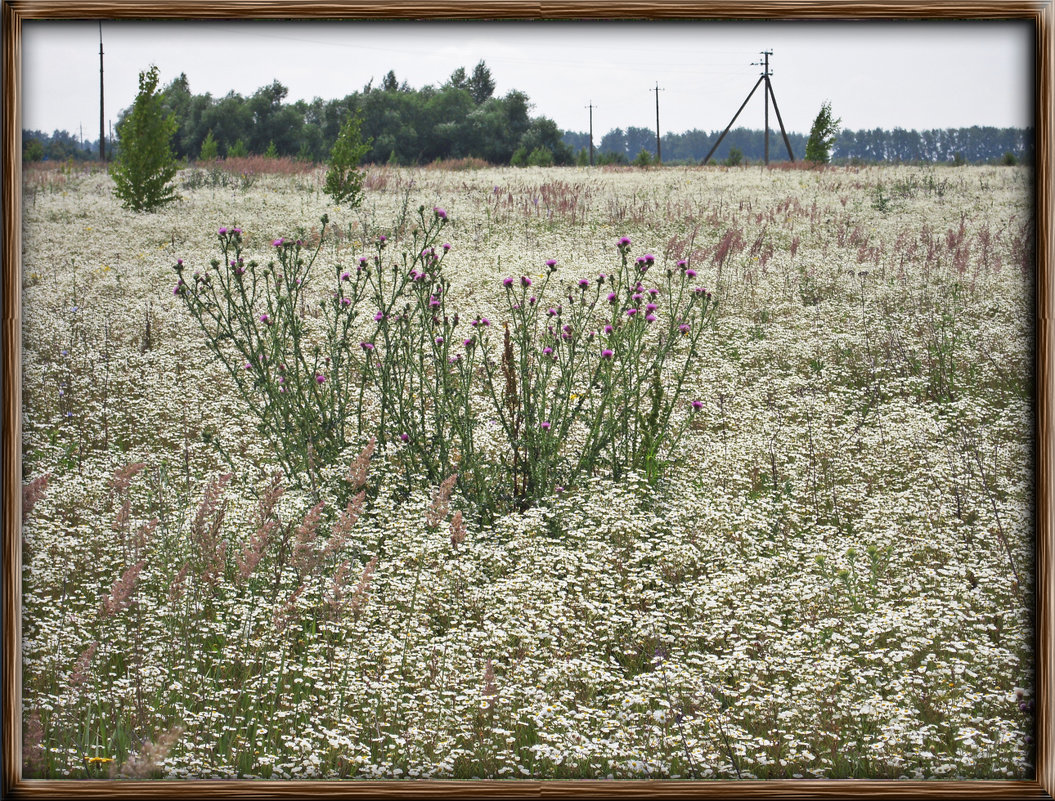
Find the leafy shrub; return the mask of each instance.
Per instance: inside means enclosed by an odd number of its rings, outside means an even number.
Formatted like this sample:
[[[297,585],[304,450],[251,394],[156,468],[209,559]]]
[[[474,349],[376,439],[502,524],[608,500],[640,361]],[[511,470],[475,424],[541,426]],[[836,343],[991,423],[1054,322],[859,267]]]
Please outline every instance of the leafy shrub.
[[[116,127],[119,144],[116,161],[110,171],[115,183],[114,193],[121,200],[124,207],[137,211],[151,211],[177,199],[171,182],[179,168],[170,148],[170,141],[177,128],[177,123],[173,115],[164,115],[161,98],[157,92],[158,70],[153,66],[148,70],[139,74],[139,92],[130,112]]]
[[[356,209],[363,199],[363,173],[358,168],[360,161],[370,148],[370,142],[363,142],[360,131],[361,120],[357,115],[346,120],[331,151],[330,166],[325,178],[324,192],[331,196],[335,204],[343,204]]]

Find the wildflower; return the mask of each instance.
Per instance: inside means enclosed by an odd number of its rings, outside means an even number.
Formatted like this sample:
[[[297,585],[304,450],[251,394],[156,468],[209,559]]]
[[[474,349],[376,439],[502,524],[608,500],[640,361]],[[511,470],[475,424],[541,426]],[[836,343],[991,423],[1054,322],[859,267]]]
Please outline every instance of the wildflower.
[[[435,344],[437,345],[441,345],[444,343],[444,339],[442,336],[438,336],[435,340]]]
[[[512,286],[515,280],[511,277],[507,277],[503,279],[503,286],[508,288]]]
[[[445,253],[450,251],[448,250],[450,250],[452,246],[448,243],[444,243],[442,246],[442,250],[443,249]]]
[[[631,240],[626,236],[620,238],[618,242],[618,246],[621,250],[628,248],[631,244]]]
[[[637,314],[638,310],[635,308],[630,308],[626,310],[626,313],[628,317],[632,317]]]
[[[614,356],[614,352],[610,349],[603,349],[601,353],[601,359],[610,359]]]
[[[360,346],[364,351],[369,352],[374,350],[374,346],[373,343],[367,342],[360,342]]]
[[[683,323],[679,325],[679,330],[683,336],[688,334],[690,330],[690,325]]]
[[[407,433],[403,433],[401,434],[400,435],[400,440],[405,443],[409,441],[409,436]]]
[[[252,366],[250,362],[246,362],[244,366],[245,371],[246,370],[251,370]]]
[[[691,402],[691,406],[694,411],[698,411],[702,409],[703,405],[702,401],[698,400],[694,400]]]
[[[346,271],[342,273],[340,277],[341,281],[350,281],[351,279],[351,273],[347,271]]]
[[[685,272],[686,277],[691,278],[695,278],[697,275],[696,271],[692,269],[687,269]]]
[[[315,376],[317,383],[320,384],[324,383],[326,379],[324,375],[319,374]]]
[[[646,312],[653,312],[657,309],[657,305],[654,303],[649,302],[651,303],[646,304]]]
[[[547,267],[551,272],[555,270],[557,262],[555,259],[548,259],[545,263]]]
[[[542,429],[548,431],[551,427],[551,423],[548,421],[544,421],[541,425]]]
[[[352,302],[350,298],[342,298],[340,303],[344,306],[349,306]]]
[[[379,322],[383,320],[384,316],[383,312],[379,310],[374,316],[375,321]]]
[[[225,227],[220,227],[218,231],[218,234],[222,236],[227,234],[227,228]]]
[[[384,247],[387,241],[387,237],[384,235],[380,235],[377,240],[377,241],[380,246]]]
[[[556,309],[551,307],[547,311],[547,315],[551,317],[556,316],[558,313]]]
[[[521,284],[525,289],[531,285],[531,279],[526,276],[521,276]]]
[[[612,334],[614,330],[613,326],[610,324],[606,324],[603,329],[605,334],[608,335]]]
[[[490,325],[489,319],[485,317],[481,319],[480,324],[486,327]]]
[[[281,247],[284,243],[284,242],[283,238],[278,238],[272,242],[272,245],[277,248],[277,247]]]
[[[271,325],[271,320],[268,314],[265,313],[260,316],[260,321],[266,325]]]
[[[544,347],[542,353],[547,356],[552,355],[553,351],[552,347],[546,346],[548,347]]]
[[[679,259],[676,264],[677,267],[684,271],[687,268],[688,264],[687,260],[683,259]]]
[[[614,304],[617,300],[617,296],[615,292],[612,292],[607,295],[607,300],[610,304]]]
[[[648,313],[645,318],[647,322],[652,323],[650,322],[654,322],[658,319],[657,318],[654,314],[650,313]]]
[[[534,295],[529,298],[529,305],[533,305],[536,303],[537,299]]]
[[[474,339],[472,338],[466,338],[463,342],[463,343],[466,348],[470,348],[474,343]]]
[[[176,283],[173,292],[174,295],[179,295],[181,292],[184,285],[184,282],[181,280]],[[74,311],[77,309],[74,307]]]
[[[578,285],[580,289],[584,290],[589,287],[589,283],[590,283],[588,279],[583,278],[578,280]]]
[[[445,220],[447,219],[447,215],[446,211],[442,208],[437,206],[433,210],[435,215],[438,219]]]

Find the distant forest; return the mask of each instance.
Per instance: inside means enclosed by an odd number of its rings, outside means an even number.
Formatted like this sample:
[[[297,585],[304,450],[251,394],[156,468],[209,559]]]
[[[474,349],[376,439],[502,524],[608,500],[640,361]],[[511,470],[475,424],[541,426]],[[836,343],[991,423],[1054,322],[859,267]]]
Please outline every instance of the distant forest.
[[[588,164],[589,134],[561,131],[551,118],[530,115],[533,106],[527,94],[513,89],[501,97],[494,97],[495,82],[484,61],[469,72],[460,67],[441,85],[412,89],[390,70],[377,87],[372,82],[341,99],[285,102],[288,89],[276,80],[247,97],[231,92],[221,97],[193,94],[186,76],[181,74],[161,91],[164,104],[179,124],[171,146],[178,159],[197,160],[210,133],[220,157],[255,154],[291,157],[316,163],[326,161],[343,121],[350,115],[360,115],[362,136],[372,143],[365,162],[411,165],[446,159],[474,158],[498,165]],[[1033,129],[978,127],[919,131],[877,129],[841,132],[833,148],[833,162],[939,162],[970,163],[1032,161],[1034,142]],[[88,161],[98,159],[99,140],[85,140],[65,131],[22,131],[24,160],[67,160]],[[612,129],[595,141],[595,160],[601,163],[651,161],[656,153],[655,129],[630,127]],[[662,133],[661,144],[663,163],[700,163],[721,133],[693,130],[682,133]],[[741,128],[730,130],[710,161],[724,161],[737,152],[743,161],[756,162],[764,158],[764,132]],[[769,161],[787,161],[787,152],[779,131],[769,132]],[[803,159],[807,135],[790,132],[788,137],[796,160]],[[108,158],[113,155],[114,142],[107,142]],[[118,125],[129,110],[120,113]]]

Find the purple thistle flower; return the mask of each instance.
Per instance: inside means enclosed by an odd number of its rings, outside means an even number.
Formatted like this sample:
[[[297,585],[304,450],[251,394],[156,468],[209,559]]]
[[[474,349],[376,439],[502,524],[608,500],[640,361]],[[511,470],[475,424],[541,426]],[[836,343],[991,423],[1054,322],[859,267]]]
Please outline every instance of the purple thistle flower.
[[[589,287],[590,283],[588,279],[583,278],[578,280],[578,286],[584,290]]]
[[[341,305],[346,306],[344,307],[350,306],[352,302],[351,298],[342,298],[341,301]]]
[[[551,307],[547,311],[547,315],[551,317],[556,316],[558,313],[556,309]]]
[[[695,278],[697,275],[696,271],[692,269],[688,269],[685,271],[685,275],[689,278]]]
[[[225,227],[220,227],[218,231],[218,234],[222,236],[227,234],[227,228]]]
[[[610,349],[603,349],[601,353],[601,359],[610,359],[614,356],[614,352]]]
[[[656,310],[658,306],[654,303],[649,302],[651,303],[646,304],[646,311],[648,312],[652,312]]]
[[[437,336],[435,340],[435,344],[439,346],[443,344],[445,340],[443,336]]]
[[[542,353],[547,356],[551,355],[553,352],[553,348],[548,346],[544,348],[543,349]]]
[[[230,233],[233,235],[238,235],[239,237],[242,233],[242,229],[235,227],[230,229]]]
[[[179,295],[181,292],[184,285],[183,281],[181,280],[176,283],[173,291],[173,295]],[[76,311],[76,307],[74,307],[74,311]]]
[[[683,270],[689,265],[686,259],[679,259],[676,264],[677,267]]]
[[[533,305],[535,304],[537,300],[535,296],[531,296],[529,299],[529,305]]]
[[[442,208],[437,206],[433,209],[436,217],[440,219],[447,219],[447,212]]]
[[[643,298],[643,294],[639,290],[632,295],[632,299],[636,302],[640,302]]]
[[[631,244],[631,240],[627,237],[624,236],[619,239],[618,243],[618,247],[623,248],[628,248]]]
[[[271,321],[269,315],[265,313],[260,316],[260,321],[266,325],[270,325]]]
[[[545,263],[547,267],[551,269],[551,270],[556,267],[557,261],[554,259],[548,259]]]
[[[341,274],[340,279],[343,281],[350,281],[351,279],[351,273],[346,271]]]
[[[698,400],[694,400],[691,402],[691,406],[694,410],[698,411],[702,409],[703,405],[702,401]]]
[[[541,425],[542,429],[548,431],[551,427],[551,423],[548,421],[544,421]]]
[[[250,362],[246,362],[244,365],[244,369],[247,370],[251,370],[252,366]]]
[[[321,384],[325,382],[326,378],[323,374],[319,374],[315,377],[318,384]]]
[[[442,250],[443,249],[445,253],[450,251],[448,250],[450,250],[452,246],[448,243],[444,243],[442,246]]]
[[[405,443],[409,441],[409,435],[403,432],[400,436],[401,441]]]
[[[359,261],[360,267],[365,267],[368,263],[368,259],[364,256],[360,256]]]
[[[177,266],[183,267],[183,261],[180,257],[178,260],[177,258]]]
[[[637,314],[638,310],[635,308],[630,308],[626,310],[626,313],[628,317],[632,317]]]
[[[610,324],[606,324],[603,329],[605,334],[608,335],[612,334],[614,330],[613,326]]]
[[[383,244],[387,242],[387,237],[384,235],[380,235],[377,241],[381,244]]]
[[[508,288],[512,286],[514,282],[514,278],[510,277],[505,277],[502,282],[504,287]]]
[[[369,352],[374,350],[374,346],[373,343],[367,342],[360,342],[360,346],[364,351]]]
[[[474,339],[472,338],[466,338],[463,342],[464,346],[467,348],[471,347],[474,343]]]
[[[645,318],[647,322],[652,323],[650,322],[654,322],[658,319],[657,318],[654,314],[650,313],[648,313]]]
[[[384,315],[382,311],[378,311],[374,316],[375,321],[381,322],[384,318]]]
[[[617,296],[615,292],[612,292],[607,295],[607,300],[610,304],[614,304],[617,300]]]
[[[275,239],[272,243],[274,247],[281,247],[285,241],[281,238]]]
[[[530,286],[532,282],[531,279],[526,276],[522,276],[520,280],[523,287],[526,288]]]
[[[481,319],[480,324],[486,327],[490,325],[490,323],[489,319],[485,317]]]
[[[690,325],[682,323],[684,324],[679,325],[679,330],[683,335],[687,335],[690,330]]]

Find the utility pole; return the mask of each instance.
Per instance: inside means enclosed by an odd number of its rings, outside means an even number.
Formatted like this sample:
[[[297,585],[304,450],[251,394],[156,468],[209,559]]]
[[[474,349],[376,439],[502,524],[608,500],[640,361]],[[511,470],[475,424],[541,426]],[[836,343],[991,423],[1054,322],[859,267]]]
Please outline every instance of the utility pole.
[[[651,90],[656,92],[656,140],[657,162],[662,164],[660,137],[659,108],[659,91],[662,91],[657,82],[655,89]]]
[[[100,19],[99,26],[99,46],[100,68],[100,103],[99,154],[100,162],[105,163],[106,158],[105,153],[105,133],[104,110],[104,93],[103,70],[103,54],[102,23]]]
[[[765,81],[767,90],[764,93],[764,162],[767,167],[769,163],[769,91],[770,83],[769,56],[772,55],[772,51],[762,51],[761,54],[764,58],[764,62],[753,62],[752,65],[759,65],[763,66],[762,76]]]
[[[588,105],[589,113],[589,160],[590,166],[594,166],[594,145],[593,136],[592,115],[592,111],[595,107],[592,102]]]
[[[795,159],[787,134],[784,127],[770,79],[768,57],[772,55],[772,51],[762,51],[764,62],[753,62],[753,65],[764,65],[764,70],[756,83],[725,129],[714,144],[702,163],[706,165],[759,86],[764,83],[765,85],[764,93],[766,97],[765,106],[765,129],[764,133],[765,151],[765,163],[768,167],[769,159],[769,124],[768,103],[771,98],[789,158],[793,163]]]

